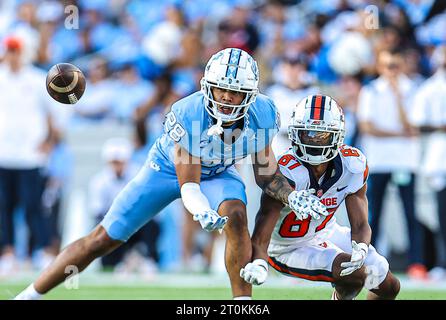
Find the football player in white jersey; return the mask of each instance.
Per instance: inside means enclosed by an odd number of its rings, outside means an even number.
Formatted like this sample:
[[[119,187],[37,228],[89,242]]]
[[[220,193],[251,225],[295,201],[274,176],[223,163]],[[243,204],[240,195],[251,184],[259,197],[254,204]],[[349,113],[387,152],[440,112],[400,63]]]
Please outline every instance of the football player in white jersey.
[[[332,299],[354,299],[364,287],[369,290],[367,299],[396,299],[400,286],[398,279],[390,272],[387,260],[370,245],[371,229],[368,223],[368,211],[366,195],[368,168],[365,156],[357,149],[343,144],[345,131],[343,111],[331,97],[322,95],[310,95],[301,101],[294,109],[288,131],[292,146],[289,150],[279,157],[278,162],[282,173],[306,201],[300,201],[305,205],[311,199],[323,203],[330,214],[323,217],[314,212],[304,213],[298,210],[293,210],[265,194],[262,195],[262,204],[256,219],[256,225],[252,238],[254,260],[241,269],[241,275],[247,282],[258,285],[265,281],[268,269],[266,261],[276,270],[286,275],[314,281],[331,282],[334,288]],[[344,200],[351,228],[343,227],[336,223],[335,214],[338,208]]]

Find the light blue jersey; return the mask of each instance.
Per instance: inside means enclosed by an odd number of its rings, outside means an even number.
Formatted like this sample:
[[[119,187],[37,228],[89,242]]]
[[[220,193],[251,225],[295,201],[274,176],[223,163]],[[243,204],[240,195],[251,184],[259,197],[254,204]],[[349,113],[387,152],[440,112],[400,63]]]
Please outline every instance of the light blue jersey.
[[[213,175],[222,172],[237,161],[249,155],[263,150],[270,144],[274,135],[278,132],[279,122],[278,113],[274,104],[267,96],[259,94],[255,102],[250,106],[246,115],[241,121],[244,121],[244,126],[236,141],[232,144],[225,144],[219,136],[208,135],[208,130],[214,123],[204,106],[205,100],[202,92],[197,92],[173,104],[171,111],[166,116],[166,120],[164,124],[164,134],[155,142],[156,152],[164,160],[161,166],[173,166],[173,157],[174,143],[178,143],[190,154],[201,159],[202,171],[202,177]]]
[[[209,201],[212,210],[218,211],[221,203],[227,200],[241,200],[246,206],[247,202],[244,183],[233,165],[236,161],[263,150],[270,144],[280,125],[277,110],[271,99],[259,93],[255,102],[251,104],[244,118],[239,121],[244,121],[244,126],[234,143],[230,145],[223,142],[219,136],[208,135],[208,130],[213,124],[212,118],[205,109],[205,100],[202,92],[197,92],[176,102],[166,116],[164,127],[164,133],[157,140],[151,149],[146,163],[138,174],[123,190],[114,201],[109,211],[101,223],[111,238],[125,241],[155,215],[170,203],[181,196],[179,183],[176,175],[174,161],[174,146],[177,142],[190,154],[200,159],[202,167],[202,173],[200,185],[202,191]]]

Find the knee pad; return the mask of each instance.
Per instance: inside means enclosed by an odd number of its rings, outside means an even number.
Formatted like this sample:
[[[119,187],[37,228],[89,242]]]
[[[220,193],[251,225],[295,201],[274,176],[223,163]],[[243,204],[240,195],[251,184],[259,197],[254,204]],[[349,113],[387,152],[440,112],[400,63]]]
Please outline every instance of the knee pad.
[[[375,289],[379,287],[379,286],[385,279],[389,270],[389,264],[384,257],[380,256],[380,258],[375,260],[373,264],[367,265],[365,268],[367,276],[365,280],[364,287],[369,290]]]

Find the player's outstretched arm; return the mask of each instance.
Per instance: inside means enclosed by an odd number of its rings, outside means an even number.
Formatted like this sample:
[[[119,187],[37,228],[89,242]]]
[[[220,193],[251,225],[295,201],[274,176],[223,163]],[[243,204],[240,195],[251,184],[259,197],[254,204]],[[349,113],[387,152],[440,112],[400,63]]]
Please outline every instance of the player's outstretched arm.
[[[370,226],[368,222],[368,202],[366,194],[367,186],[365,184],[362,188],[355,193],[348,195],[345,200],[346,207],[349,220],[351,227],[351,239],[359,243],[364,243],[369,245],[371,240],[371,230]]]
[[[253,155],[253,165],[256,182],[263,191],[260,209],[256,217],[256,221],[253,235],[251,241],[253,251],[251,261],[245,267],[240,270],[240,276],[247,282],[254,285],[260,285],[264,283],[268,274],[268,261],[267,249],[274,226],[280,215],[280,211],[285,203],[288,203],[288,195],[293,192],[293,188],[289,184],[285,177],[279,171],[273,152],[269,145],[265,150]]]
[[[351,259],[350,261],[341,263],[342,270],[340,274],[342,276],[346,276],[361,268],[363,265],[368,253],[368,248],[371,238],[371,229],[368,223],[368,203],[366,195],[367,186],[365,185],[355,193],[347,196],[345,202],[348,216],[351,227],[352,250]]]
[[[315,219],[320,219],[321,216],[326,216],[329,214],[324,205],[319,200],[317,197],[312,195],[315,191],[314,189],[296,191],[289,183],[287,178],[282,173],[278,165],[270,145],[262,151],[257,153],[253,157],[253,163],[255,178],[258,185],[264,192],[272,198],[278,200],[282,203],[289,206],[298,215],[298,219],[306,219],[306,217],[311,216]]]
[[[264,192],[262,194],[260,207],[258,212],[256,216],[254,230],[252,236],[252,245],[253,249],[252,256],[252,260],[261,259],[268,260],[268,256],[267,251],[271,236],[274,229],[276,223],[280,216],[280,212],[284,206],[284,204],[278,200],[274,199]]]
[[[253,155],[253,166],[256,183],[268,196],[279,201],[284,204],[288,204],[288,196],[295,190],[290,185],[287,180],[282,174],[279,169],[273,152],[270,145],[267,148]]]
[[[252,247],[252,255],[251,262],[246,265],[245,267],[240,270],[240,276],[247,282],[254,285],[260,285],[264,283],[268,275],[268,257],[267,250],[274,227],[280,215],[280,212],[284,205],[279,201],[270,197],[264,191],[261,200],[261,205],[256,217],[254,231],[251,239]]]
[[[201,163],[199,158],[193,156],[187,151],[178,144],[176,144],[175,147],[175,159],[174,157],[176,171],[178,180],[180,187],[186,183],[195,183],[199,184],[201,175]]]
[[[215,211],[211,208],[208,200],[205,195],[201,192],[200,186],[201,168],[200,159],[191,155],[178,144],[175,147],[175,166],[178,180],[181,190],[181,195],[183,203],[187,210],[192,214],[195,221],[199,221],[203,229],[207,231],[222,230],[227,222],[228,217],[222,217]]]

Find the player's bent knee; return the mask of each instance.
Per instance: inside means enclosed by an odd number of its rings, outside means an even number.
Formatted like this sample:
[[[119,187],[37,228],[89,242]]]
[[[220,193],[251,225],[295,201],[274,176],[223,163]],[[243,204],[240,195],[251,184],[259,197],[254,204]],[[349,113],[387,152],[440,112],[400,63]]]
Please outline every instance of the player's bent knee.
[[[111,238],[110,237],[102,226],[99,226],[91,232],[87,237],[87,244],[89,253],[97,257],[102,256],[112,251],[118,247],[122,244],[122,242]]]
[[[355,271],[351,274],[346,276],[340,277],[335,280],[335,284],[357,288],[361,288],[364,287],[367,275],[366,274],[364,270],[364,268],[362,268]]]
[[[234,200],[224,201],[220,207],[219,214],[223,216],[228,216],[228,222],[225,229],[228,229],[239,232],[247,228],[247,219],[246,208],[244,204],[240,201]]]
[[[395,299],[399,293],[400,291],[400,284],[399,280],[395,277],[392,277],[392,278],[389,290],[388,289],[387,296],[388,298]]]
[[[381,299],[395,299],[399,293],[400,289],[400,283],[398,279],[391,273],[389,272],[386,277],[385,281],[380,285],[379,289],[374,292],[379,295]]]
[[[347,286],[356,288],[360,288],[364,287],[367,278],[367,274],[364,266],[350,274],[351,275],[341,276],[340,274],[343,268],[341,267],[341,263],[350,261],[351,257],[349,254],[343,253],[335,258],[332,269],[333,274],[335,281],[334,280],[335,285]]]

